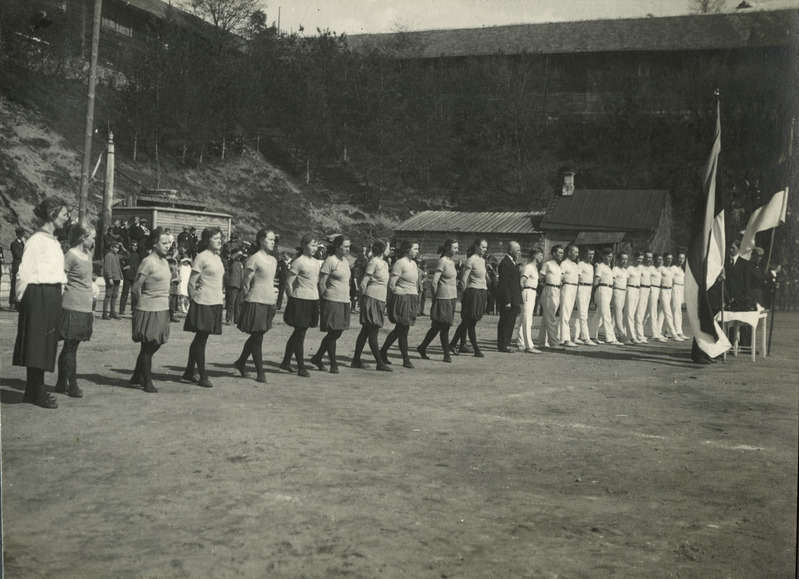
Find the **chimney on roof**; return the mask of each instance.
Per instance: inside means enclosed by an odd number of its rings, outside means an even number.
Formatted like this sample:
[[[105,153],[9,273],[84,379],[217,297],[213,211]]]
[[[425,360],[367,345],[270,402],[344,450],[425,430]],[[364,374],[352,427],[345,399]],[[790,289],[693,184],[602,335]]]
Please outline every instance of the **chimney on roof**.
[[[562,188],[562,196],[570,196],[574,194],[574,181],[575,171],[565,171],[564,174],[564,180]]]

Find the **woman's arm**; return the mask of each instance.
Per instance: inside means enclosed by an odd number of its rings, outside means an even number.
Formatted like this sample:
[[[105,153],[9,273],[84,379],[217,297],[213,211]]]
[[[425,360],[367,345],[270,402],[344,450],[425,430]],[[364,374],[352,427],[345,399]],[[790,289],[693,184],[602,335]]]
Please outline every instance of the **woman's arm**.
[[[189,300],[193,301],[194,296],[196,289],[196,283],[200,276],[200,272],[193,269],[189,278],[188,285],[187,287]]]
[[[397,260],[397,261],[393,266],[391,270],[388,283],[388,287],[389,291],[393,293],[395,289],[397,283],[402,271],[402,267],[401,260]]]

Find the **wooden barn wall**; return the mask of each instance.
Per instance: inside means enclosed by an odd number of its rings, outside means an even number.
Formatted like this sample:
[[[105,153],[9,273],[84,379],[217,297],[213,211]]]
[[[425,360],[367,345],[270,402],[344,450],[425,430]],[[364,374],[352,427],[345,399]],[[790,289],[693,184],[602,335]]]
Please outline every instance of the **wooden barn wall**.
[[[204,228],[209,227],[219,227],[227,239],[231,235],[231,218],[227,217],[188,212],[179,212],[168,208],[152,207],[114,207],[113,214],[113,219],[131,219],[135,216],[142,217],[148,220],[149,229],[159,226],[170,229],[171,233],[176,236],[181,232],[184,225],[196,227],[198,238]]]

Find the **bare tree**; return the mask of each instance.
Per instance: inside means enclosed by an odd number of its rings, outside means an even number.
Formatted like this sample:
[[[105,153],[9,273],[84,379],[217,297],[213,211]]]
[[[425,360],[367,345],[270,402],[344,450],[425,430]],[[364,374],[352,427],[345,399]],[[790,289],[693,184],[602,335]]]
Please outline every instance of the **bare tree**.
[[[247,28],[254,13],[263,11],[266,7],[266,3],[262,0],[184,0],[184,4],[188,5],[196,15],[212,23],[219,29],[227,33],[241,33]]]
[[[692,11],[698,13],[702,14],[721,13],[725,7],[726,0],[691,0],[692,7]]]

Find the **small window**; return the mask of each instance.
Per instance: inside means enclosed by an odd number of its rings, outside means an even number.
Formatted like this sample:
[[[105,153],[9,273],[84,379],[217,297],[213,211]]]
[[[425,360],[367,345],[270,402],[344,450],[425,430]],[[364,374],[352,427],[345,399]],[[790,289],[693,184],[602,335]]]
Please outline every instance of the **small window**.
[[[127,26],[116,21],[106,16],[102,16],[102,24],[103,28],[110,30],[127,37],[132,38],[133,34],[132,27]]]

